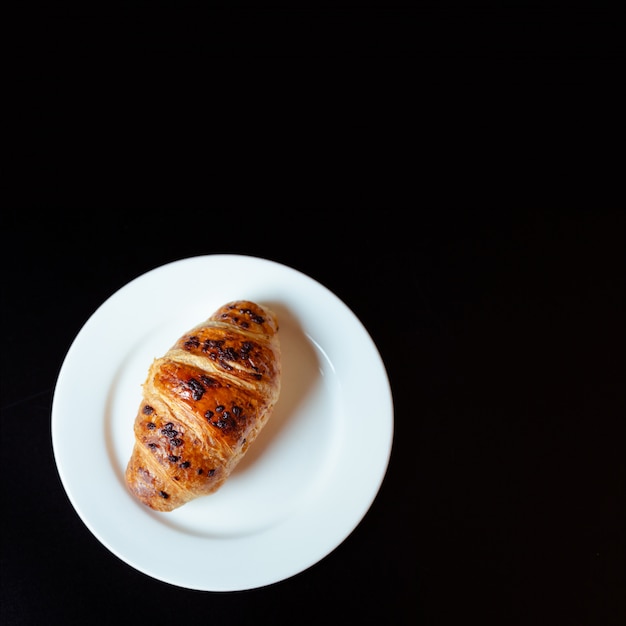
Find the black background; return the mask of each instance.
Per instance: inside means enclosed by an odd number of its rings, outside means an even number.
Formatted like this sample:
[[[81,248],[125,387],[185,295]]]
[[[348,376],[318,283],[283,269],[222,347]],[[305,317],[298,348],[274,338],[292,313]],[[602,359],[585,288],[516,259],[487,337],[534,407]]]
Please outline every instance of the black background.
[[[501,625],[559,624],[589,626],[625,623],[624,566],[624,213],[619,160],[612,156],[620,144],[618,68],[623,56],[612,11],[598,3],[434,3],[219,6],[202,12],[197,4],[58,5],[32,8],[9,49],[16,80],[9,85],[7,127],[17,139],[9,144],[2,214],[2,428],[3,480],[1,622],[8,625],[114,623],[308,624],[362,622],[445,625],[473,620]],[[347,540],[321,561],[293,578],[261,589],[232,593],[190,592],[152,579],[118,560],[91,535],[70,504],[56,472],[50,438],[50,411],[56,377],[73,338],[99,305],[131,279],[172,260],[213,253],[239,253],[267,258],[300,270],[325,285],[349,306],[369,331],[387,367],[394,400],[396,433],[388,472],[371,510]]]

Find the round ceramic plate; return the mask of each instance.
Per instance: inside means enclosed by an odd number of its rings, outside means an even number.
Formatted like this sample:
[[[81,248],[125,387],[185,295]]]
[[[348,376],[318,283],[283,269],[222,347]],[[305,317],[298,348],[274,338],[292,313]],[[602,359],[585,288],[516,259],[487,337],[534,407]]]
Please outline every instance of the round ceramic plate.
[[[272,584],[299,573],[328,555],[355,529],[374,501],[388,467],[393,437],[393,404],[387,373],[376,346],[360,321],[338,297],[315,280],[292,268],[265,259],[235,255],[209,255],[174,261],[136,278],[106,300],[82,328],[69,349],[59,374],[52,405],[52,443],[60,478],[73,506],[90,531],[115,555],[138,570],[161,581],[190,589],[213,591],[243,590]],[[153,359],[163,355],[182,334],[210,316],[221,304],[240,298],[270,306],[279,317],[283,372],[281,394],[273,415],[231,476],[216,493],[193,501],[169,513],[154,512],[133,498],[125,486],[124,474],[134,443],[133,425],[147,371]]]

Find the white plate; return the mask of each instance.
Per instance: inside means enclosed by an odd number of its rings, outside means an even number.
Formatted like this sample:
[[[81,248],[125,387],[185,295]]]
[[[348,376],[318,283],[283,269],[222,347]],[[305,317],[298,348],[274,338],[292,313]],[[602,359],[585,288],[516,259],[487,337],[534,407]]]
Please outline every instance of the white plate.
[[[194,590],[231,591],[261,587],[294,576],[328,555],[355,529],[374,501],[388,467],[393,437],[393,404],[387,373],[372,338],[349,308],[324,286],[300,272],[275,262],[243,255],[207,255],[180,260],[155,269],[131,281],[105,301],[82,328],[69,349],[59,374],[52,405],[52,443],[59,474],[70,501],[85,524],[104,546],[129,565],[161,581]],[[125,488],[124,472],[134,444],[133,424],[148,366],[183,334],[228,301],[245,298],[269,305],[279,317],[283,367],[282,391],[273,416],[221,490],[168,513],[156,513],[136,501]]]

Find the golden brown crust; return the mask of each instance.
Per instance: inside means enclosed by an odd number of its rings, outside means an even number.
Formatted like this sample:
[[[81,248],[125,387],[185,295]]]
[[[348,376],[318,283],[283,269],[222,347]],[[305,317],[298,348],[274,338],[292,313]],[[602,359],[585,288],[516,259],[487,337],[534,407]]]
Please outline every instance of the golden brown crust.
[[[207,320],[183,335],[164,356],[154,361],[143,386],[143,398],[134,422],[135,445],[126,470],[126,481],[131,493],[150,508],[161,511],[170,511],[198,497],[213,493],[223,484],[270,416],[280,393],[281,365],[277,318],[268,308],[247,300],[224,304]]]

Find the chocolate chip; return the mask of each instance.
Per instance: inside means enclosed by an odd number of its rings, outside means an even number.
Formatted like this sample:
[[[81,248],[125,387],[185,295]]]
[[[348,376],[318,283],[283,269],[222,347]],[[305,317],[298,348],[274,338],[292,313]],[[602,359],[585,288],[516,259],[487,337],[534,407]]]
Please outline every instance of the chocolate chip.
[[[204,386],[199,381],[192,377],[187,383],[187,385],[190,389],[192,393],[193,400],[200,400],[203,396],[206,390]]]
[[[191,336],[188,340],[184,342],[184,348],[190,350],[194,348],[199,348],[200,344],[198,337],[195,336]]]

